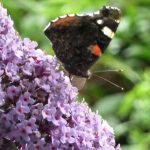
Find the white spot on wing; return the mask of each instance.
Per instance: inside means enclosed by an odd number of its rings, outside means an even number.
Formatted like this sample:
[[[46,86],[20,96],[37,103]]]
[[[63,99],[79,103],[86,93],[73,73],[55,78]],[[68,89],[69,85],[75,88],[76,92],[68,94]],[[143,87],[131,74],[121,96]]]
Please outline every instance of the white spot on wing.
[[[69,17],[74,17],[76,15],[72,14],[68,14]]]
[[[120,10],[116,7],[108,6],[105,7],[108,9]]]
[[[93,17],[95,15],[92,13],[86,13],[86,15]]]
[[[45,27],[43,31],[47,30],[47,28],[50,28],[48,27],[52,24],[51,23],[50,21],[46,27]]]
[[[60,16],[61,19],[67,17],[67,15],[63,15],[65,16]]]
[[[119,18],[118,20],[115,20],[115,22],[119,24],[120,22]]]
[[[55,22],[60,19],[58,18],[55,19],[51,21],[54,22]]]
[[[97,24],[101,25],[102,23],[103,25],[103,20],[102,19],[98,19],[97,22]]]
[[[101,12],[98,11],[94,12],[94,15],[99,15],[99,13]]]
[[[83,14],[77,14],[77,16],[81,16],[79,17],[86,16]]]
[[[110,6],[106,6],[107,9],[110,9]]]
[[[109,27],[105,26],[102,30],[103,33],[108,37],[112,39],[114,37],[114,33]]]

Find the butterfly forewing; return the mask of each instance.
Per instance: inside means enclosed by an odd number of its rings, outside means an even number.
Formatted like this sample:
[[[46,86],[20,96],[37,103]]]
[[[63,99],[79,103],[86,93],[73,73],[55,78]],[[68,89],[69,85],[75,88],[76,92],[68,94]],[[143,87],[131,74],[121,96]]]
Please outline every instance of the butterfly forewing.
[[[68,15],[60,17],[55,20],[52,21],[50,25],[46,28],[44,32],[47,37],[49,38],[52,43],[53,48],[56,55],[70,75],[74,75],[82,77],[89,77],[88,71],[93,64],[94,64],[104,51],[105,49],[108,45],[113,37],[116,30],[120,21],[120,11],[116,8],[108,7],[104,7],[98,12],[100,13],[85,14],[84,16],[80,15]]]

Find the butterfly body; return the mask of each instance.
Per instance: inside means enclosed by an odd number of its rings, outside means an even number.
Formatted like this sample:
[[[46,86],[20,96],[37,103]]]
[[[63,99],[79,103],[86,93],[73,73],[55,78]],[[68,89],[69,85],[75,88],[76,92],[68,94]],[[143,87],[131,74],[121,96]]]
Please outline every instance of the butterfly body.
[[[91,67],[98,59],[102,54],[106,48],[109,44],[118,26],[120,18],[120,12],[118,9],[110,7],[103,7],[101,10],[96,13],[88,14],[83,16],[77,15],[68,15],[60,17],[55,20],[52,21],[46,28],[44,32],[47,37],[49,38],[52,43],[53,48],[55,53],[57,57],[62,63],[63,64],[66,71],[71,75],[76,75],[76,76],[88,78],[90,75],[89,70]]]

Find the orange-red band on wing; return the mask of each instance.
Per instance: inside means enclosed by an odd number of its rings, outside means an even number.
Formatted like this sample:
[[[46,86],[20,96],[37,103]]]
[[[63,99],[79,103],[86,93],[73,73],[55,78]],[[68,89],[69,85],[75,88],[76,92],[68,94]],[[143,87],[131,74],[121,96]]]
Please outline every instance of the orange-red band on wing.
[[[57,26],[69,26],[71,22],[72,23],[75,19],[75,16],[72,17],[68,16],[66,18],[62,18],[61,20],[61,17],[58,21],[54,22],[54,24],[52,25]]]
[[[99,57],[100,55],[101,57],[102,53],[101,49],[97,43],[95,46],[94,44],[93,50],[93,54]]]

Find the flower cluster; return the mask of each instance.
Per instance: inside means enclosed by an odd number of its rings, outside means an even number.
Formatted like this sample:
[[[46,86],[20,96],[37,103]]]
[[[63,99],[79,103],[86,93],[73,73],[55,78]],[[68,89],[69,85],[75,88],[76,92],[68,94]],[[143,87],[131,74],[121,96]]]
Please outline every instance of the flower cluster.
[[[111,127],[96,114],[90,110],[86,103],[79,103],[76,101],[78,93],[77,89],[71,85],[70,80],[59,68],[59,64],[56,57],[47,55],[41,50],[37,48],[37,43],[27,39],[22,40],[14,29],[12,20],[7,15],[7,11],[0,4],[0,82],[0,150],[3,147],[5,139],[12,141],[19,149],[24,150],[70,150],[68,149],[77,150],[112,150],[121,149],[115,147],[114,133]]]

